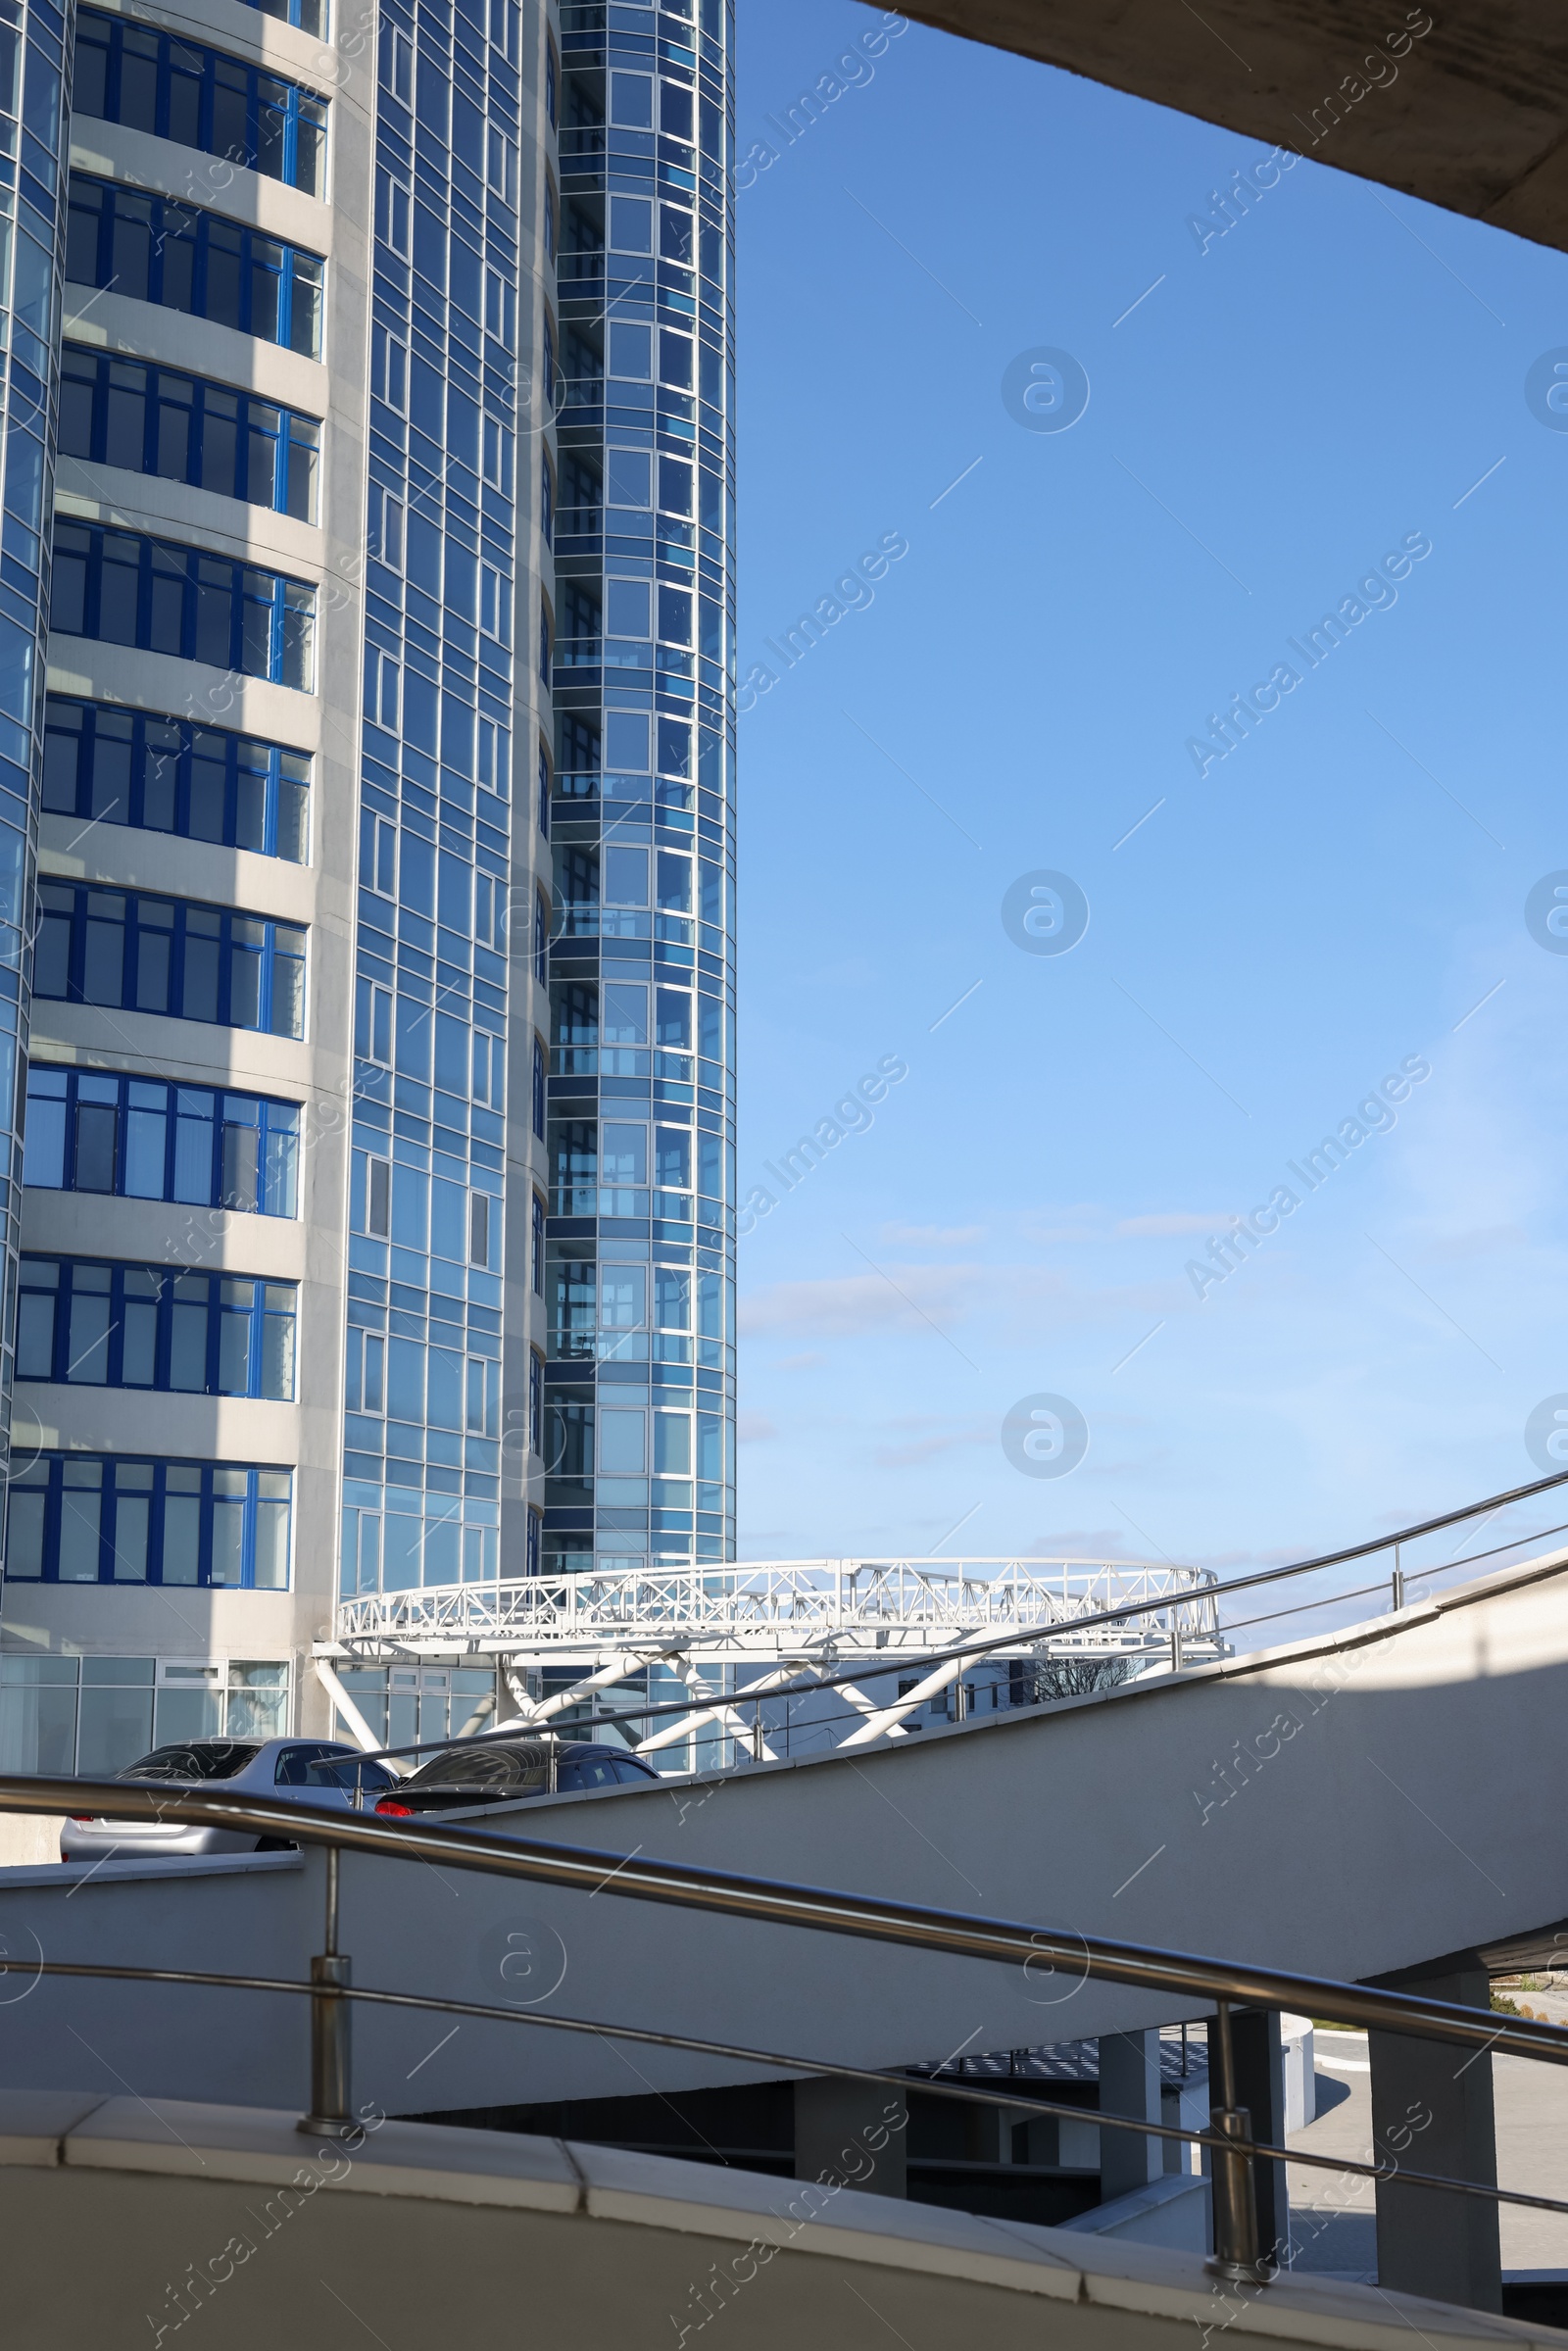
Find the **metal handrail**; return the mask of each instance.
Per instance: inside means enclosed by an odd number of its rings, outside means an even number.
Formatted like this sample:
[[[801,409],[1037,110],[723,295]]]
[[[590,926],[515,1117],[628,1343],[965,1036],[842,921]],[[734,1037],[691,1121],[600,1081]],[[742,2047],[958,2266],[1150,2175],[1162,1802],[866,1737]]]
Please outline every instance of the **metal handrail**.
[[[1229,2022],[1232,2004],[1329,2016],[1353,2025],[1568,2065],[1568,2031],[1534,2020],[1485,2017],[1456,2004],[1266,1968],[794,1884],[614,1853],[359,1814],[328,1814],[217,1788],[179,1794],[135,1782],[0,1777],[0,1812],[50,1812],[79,1805],[114,1819],[247,1829],[327,1848],[325,1950],[312,1960],[312,2108],[300,2128],[341,2137],[355,2131],[348,2092],[350,1962],[338,1949],[339,1855],[345,1849],[432,1863],[758,1921],[813,1929],[980,1960],[1081,1971],[1080,1982],[1095,1978],[1215,2003],[1218,2104],[1212,2104],[1215,2271],[1228,2278],[1266,2282],[1275,2270],[1259,2243],[1250,2118],[1237,2102]]]
[[[781,1925],[789,1925],[1050,1972],[1060,1968],[1187,1999],[1210,1999],[1337,2017],[1342,2022],[1568,2065],[1568,2031],[1526,2019],[1483,2018],[1459,2005],[1300,1974],[875,1897],[608,1851],[365,1814],[327,1812],[213,1788],[182,1794],[132,1782],[0,1776],[0,1812],[82,1812],[113,1819],[240,1829],[305,1843],[431,1862],[593,1893],[602,1892]]]
[[[898,2069],[880,2070],[637,2027],[518,2008],[344,1984],[346,2000],[535,2027],[673,2049],[815,2076],[823,2075],[1001,2111],[1019,2121],[1044,2116],[1084,2123],[1093,2115],[1093,2126],[1200,2146],[1221,2154],[1237,2151],[1238,2142],[1216,2131],[1164,2124],[1014,2091],[1009,2093]],[[1387,2160],[1377,2164],[1249,2140],[1240,2149],[1251,2157],[1379,2180],[1397,2175],[1402,2183],[1568,2215],[1568,2201],[1410,2170]],[[318,1987],[312,1982],[203,1971],[40,1960],[32,1966],[32,1974],[314,1995]]]

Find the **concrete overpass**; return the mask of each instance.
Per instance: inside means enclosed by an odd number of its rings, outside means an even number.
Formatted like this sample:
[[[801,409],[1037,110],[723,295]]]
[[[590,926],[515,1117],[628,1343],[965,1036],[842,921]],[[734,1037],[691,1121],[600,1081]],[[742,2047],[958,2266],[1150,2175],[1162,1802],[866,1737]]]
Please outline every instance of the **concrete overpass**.
[[[1205,0],[1201,11],[1179,0],[917,0],[901,13],[932,26],[1021,54],[1243,134],[1268,148],[1279,146],[1558,250],[1568,249],[1568,15],[1555,0],[1457,0],[1429,10],[1367,0]]]
[[[1012,1970],[615,1899],[612,1856],[638,1852],[1350,1979],[1390,1978],[1484,2002],[1485,1970],[1568,1947],[1568,1870],[1552,1758],[1568,1702],[1568,1549],[1330,1635],[880,1748],[514,1807],[519,1834],[607,1851],[604,1887],[591,1897],[353,1854],[344,1856],[344,1939],[358,1983],[624,2023],[874,2068],[939,2063],[961,2047],[982,2051],[1143,2031],[1182,2016],[1180,2001],[1045,1969]],[[303,1977],[320,1940],[322,1859],[313,1852],[190,1864],[113,1864],[93,1875],[27,1869],[0,1877],[0,1930],[8,1965],[0,2005],[0,2084],[276,2106],[281,2085],[306,2080],[305,2003],[272,1995],[29,1979],[28,1954]],[[360,2011],[355,2023],[357,2090],[394,2114],[452,2112],[757,2081],[758,2067],[534,2029]],[[1491,2131],[1486,2100],[1454,2114],[1449,2155],[1429,2167],[1474,2177]],[[1400,2076],[1405,2099],[1454,2094],[1447,2057],[1441,2073]]]
[[[1356,1980],[1528,1936],[1568,1917],[1568,1869],[1552,1757],[1568,1711],[1568,1548],[1322,1637],[1038,1708],[1012,1710],[898,1744],[485,1810],[482,1825],[620,1854],[632,1851]],[[480,1999],[508,1996],[507,1935],[526,1912],[538,1945],[527,1995],[583,2014],[884,2067],[939,2060],[959,2044],[993,2050],[1176,2021],[1133,1988],[1019,1978],[997,1969],[691,1913],[526,1887],[349,1853],[343,1860],[345,1935],[360,1981]],[[58,1867],[0,1873],[0,1922],[13,1986],[24,1984],[26,1953],[216,1967],[300,1974],[319,1935],[318,1854],[194,1863],[110,1863],[85,1882]],[[221,1995],[44,1983],[0,2007],[0,2086],[41,2086],[83,2079],[83,2055],[66,2014],[148,2093],[266,2103],[304,2033],[294,2011],[232,2031],[233,2001]],[[429,2069],[416,2095],[425,2109],[610,2093],[625,2086],[625,2065],[611,2047],[472,2027]],[[368,2090],[384,2097],[430,2046],[422,2024],[378,2018],[359,2028]],[[660,2088],[738,2076],[672,2053],[643,2061]]]

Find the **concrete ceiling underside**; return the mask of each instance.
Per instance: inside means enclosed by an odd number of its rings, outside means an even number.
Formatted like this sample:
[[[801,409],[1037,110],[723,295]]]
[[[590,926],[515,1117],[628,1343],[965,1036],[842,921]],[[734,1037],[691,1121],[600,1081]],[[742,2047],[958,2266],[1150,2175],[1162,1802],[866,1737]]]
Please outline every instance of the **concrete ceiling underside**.
[[[1439,0],[1431,12],[1385,0],[1203,0],[1200,13],[1186,0],[921,0],[902,13],[930,26],[1020,54],[1358,175],[1559,250],[1568,250],[1568,9],[1563,0]]]

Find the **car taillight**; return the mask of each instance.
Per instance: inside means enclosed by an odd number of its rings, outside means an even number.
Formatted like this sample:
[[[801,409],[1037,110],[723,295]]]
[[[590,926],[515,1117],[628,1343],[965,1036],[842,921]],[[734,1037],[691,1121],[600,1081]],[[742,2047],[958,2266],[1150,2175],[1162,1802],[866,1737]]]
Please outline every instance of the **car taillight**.
[[[374,1809],[378,1815],[409,1818],[414,1817],[413,1808],[393,1797],[381,1797],[376,1803]]]
[[[91,1825],[96,1816],[84,1815],[67,1815],[68,1819],[78,1825]]]

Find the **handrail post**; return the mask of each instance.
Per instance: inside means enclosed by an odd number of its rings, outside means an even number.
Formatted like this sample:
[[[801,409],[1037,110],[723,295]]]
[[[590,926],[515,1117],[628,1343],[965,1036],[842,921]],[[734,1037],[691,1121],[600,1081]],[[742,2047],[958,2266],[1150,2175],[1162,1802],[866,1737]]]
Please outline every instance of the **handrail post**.
[[[1253,2160],[1249,2153],[1217,2148],[1213,2149],[1211,2177],[1214,2251],[1205,2265],[1211,2273],[1232,2281],[1267,2284],[1277,2274],[1275,2263],[1260,2256]],[[1252,2137],[1250,2112],[1236,2103],[1236,2079],[1229,2001],[1216,2001],[1215,2055],[1219,2102],[1210,2106],[1210,2128],[1227,2138],[1247,2142]]]
[[[1392,1606],[1394,1613],[1401,1610],[1405,1603],[1405,1582],[1401,1561],[1401,1546],[1396,1543],[1394,1547],[1395,1562],[1392,1577]]]
[[[352,1979],[351,1959],[338,1951],[340,1848],[335,1843],[326,1848],[324,1950],[311,1959],[311,2109],[296,2126],[303,2132],[330,2138],[347,2138],[357,2128],[351,2109],[351,2003],[340,1995]]]

